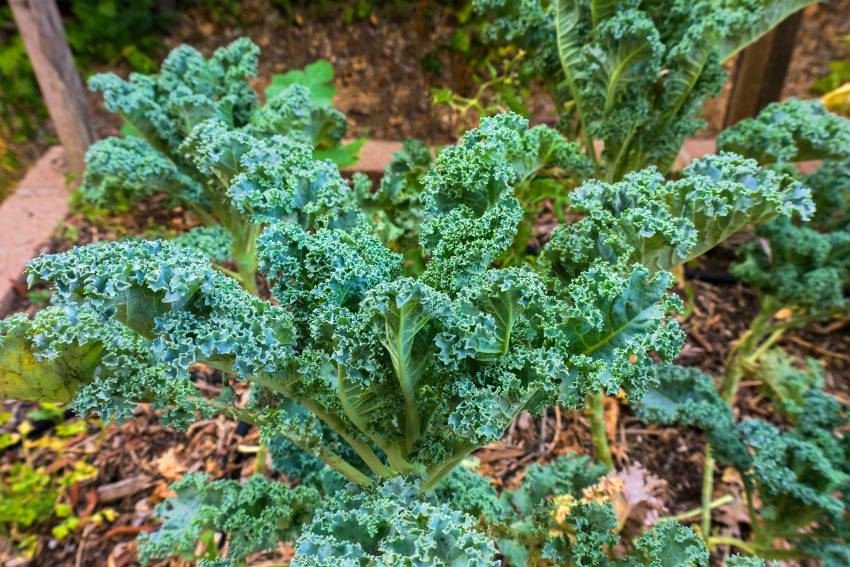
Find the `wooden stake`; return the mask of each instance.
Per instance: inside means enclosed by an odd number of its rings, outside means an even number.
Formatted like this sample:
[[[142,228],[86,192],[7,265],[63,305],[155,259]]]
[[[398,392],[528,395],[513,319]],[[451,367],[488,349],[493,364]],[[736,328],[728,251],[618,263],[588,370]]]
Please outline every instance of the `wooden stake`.
[[[94,139],[91,129],[85,95],[64,30],[55,0],[9,0],[13,15],[22,37],[37,78],[41,92],[65,152],[65,158],[77,181],[81,180],[85,168],[84,155]]]
[[[755,116],[768,104],[779,100],[784,84],[795,42],[796,34],[803,16],[802,10],[791,15],[776,27],[740,53],[736,66],[733,85],[725,116],[725,126],[729,127],[743,119]]]

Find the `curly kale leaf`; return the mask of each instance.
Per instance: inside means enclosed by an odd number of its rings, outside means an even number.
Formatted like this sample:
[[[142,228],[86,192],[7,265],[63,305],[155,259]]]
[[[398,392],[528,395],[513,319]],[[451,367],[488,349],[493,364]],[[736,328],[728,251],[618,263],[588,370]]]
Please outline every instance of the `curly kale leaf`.
[[[431,171],[426,175],[424,199],[425,217],[421,228],[420,243],[430,261],[422,278],[438,289],[453,290],[461,288],[471,276],[482,273],[512,242],[523,211],[513,193],[513,183],[517,180],[516,173],[494,149],[503,137],[490,138],[486,141],[479,140],[475,134],[467,133],[459,144],[445,149],[434,162]],[[520,135],[514,130],[506,128],[500,133],[504,137]]]
[[[185,141],[182,147],[197,168],[217,186],[216,190],[237,213],[256,223],[269,223],[281,220],[293,220],[304,227],[321,226],[346,227],[355,225],[361,217],[355,209],[354,196],[337,168],[331,162],[314,160],[309,146],[295,138],[279,136],[260,138],[247,132],[228,129],[224,124],[212,120],[200,124]]]
[[[669,0],[648,4],[604,2],[597,1],[475,0],[474,5],[483,19],[482,39],[495,46],[513,45],[529,54],[520,71],[521,78],[539,77],[552,93],[565,130],[585,133],[585,150],[591,153],[590,136],[604,140],[603,158],[608,180],[618,181],[627,173],[656,163],[664,173],[670,168],[685,139],[701,126],[702,104],[709,94],[718,94],[726,78],[721,64],[792,13],[813,1],[809,0],[775,0],[768,2],[719,3],[715,0],[684,2]]]
[[[850,563],[850,547],[845,542],[849,533],[845,531],[844,536],[837,540],[825,540],[818,538],[807,539],[800,543],[800,549],[809,556],[819,561],[822,567],[841,567]]]
[[[805,177],[804,183],[811,188],[813,200],[816,208],[815,213],[811,221],[813,225],[826,230],[848,230],[848,201],[850,201],[850,162],[844,161],[824,160],[819,168],[813,173]]]
[[[256,76],[257,56],[259,48],[246,38],[241,38],[229,45],[218,49],[208,61],[195,49],[185,45],[175,48],[164,61],[159,74],[151,75],[132,74],[128,83],[113,74],[98,74],[89,81],[90,89],[102,91],[107,109],[119,114],[157,150],[171,156],[179,156],[178,146],[197,124],[209,118],[217,118],[235,127],[245,126],[258,105],[256,93],[250,88],[249,78]]]
[[[790,177],[774,172],[760,169],[755,162],[732,154],[720,154],[699,159],[685,169],[681,180],[667,181],[653,168],[628,174],[623,181],[612,185],[596,181],[588,182],[571,194],[572,207],[586,215],[582,220],[555,230],[545,252],[549,271],[563,282],[568,282],[597,258],[601,258],[613,266],[622,268],[638,261],[652,271],[668,270],[704,253],[747,225],[766,221],[777,216],[796,213],[808,218],[813,209],[808,189]]]
[[[105,336],[101,336],[95,341],[87,334],[83,334],[87,327],[71,327],[63,343],[47,347],[53,352],[46,356],[39,348],[39,343],[35,340],[39,327],[44,327],[44,323],[53,323],[62,316],[62,310],[54,307],[41,311],[33,322],[24,314],[17,314],[0,322],[0,396],[13,399],[47,401],[60,403],[70,401],[77,390],[93,376]]]
[[[121,422],[131,417],[137,403],[152,400],[157,408],[172,406],[163,418],[175,424],[183,424],[193,411],[205,411],[203,402],[189,381],[173,382],[166,367],[154,363],[150,343],[117,322],[105,320],[91,309],[68,304],[50,306],[40,311],[30,320],[20,314],[0,322],[0,396],[35,401],[70,402],[80,416],[95,412],[105,418]]]
[[[725,563],[725,567],[765,567],[765,563],[763,559],[757,557],[736,555],[729,556]]]
[[[268,100],[261,108],[247,78],[255,76],[257,47],[245,38],[219,50],[207,61],[193,48],[181,45],[167,57],[158,75],[132,75],[128,83],[111,74],[92,77],[90,87],[103,91],[107,108],[120,113],[138,136],[126,139],[113,138],[94,144],[87,156],[88,165],[81,195],[101,206],[113,206],[161,192],[191,209],[207,225],[222,224],[236,231],[234,214],[246,214],[244,199],[231,203],[226,199],[229,187],[240,167],[249,169],[252,161],[255,169],[265,167],[268,175],[277,175],[276,188],[266,199],[281,198],[278,185],[288,188],[286,207],[301,209],[308,205],[289,202],[297,192],[319,194],[329,185],[345,186],[334,167],[320,160],[337,154],[346,129],[346,119],[326,102],[315,102],[306,87],[293,85]],[[278,212],[281,203],[274,203],[255,213],[262,216]],[[345,159],[350,159],[355,143],[342,148]],[[283,159],[289,169],[281,169]],[[312,168],[308,162],[319,159]]]
[[[125,203],[138,201],[157,193],[168,195],[172,202],[184,204],[193,203],[205,203],[204,189],[191,175],[183,172],[177,165],[140,138],[119,138],[111,137],[97,142],[90,147],[85,155],[87,165],[80,191],[82,198],[98,206],[112,208]]]
[[[454,469],[435,489],[434,496],[439,502],[444,503],[450,508],[469,515],[476,519],[484,518],[489,523],[500,522],[510,518],[514,512],[505,500],[500,498],[489,477],[479,473],[474,469],[472,464],[464,463]]]
[[[291,85],[268,99],[266,105],[256,111],[251,117],[250,128],[256,135],[283,135],[297,139],[318,150],[327,150],[339,145],[347,130],[347,123],[344,115],[328,104],[318,104],[313,101],[307,88],[299,85]]]
[[[668,425],[679,424],[685,426],[695,426],[705,430],[733,427],[732,409],[718,394],[713,379],[708,375],[695,368],[685,367],[673,364],[656,366],[656,383],[651,386],[635,408],[636,415],[645,421]]]
[[[277,371],[286,366],[292,355],[292,345],[295,335],[291,317],[283,308],[264,302],[242,290],[234,280],[213,269],[208,259],[191,249],[182,249],[163,241],[100,243],[60,254],[40,257],[31,261],[27,269],[30,281],[41,280],[55,283],[57,292],[66,301],[88,306],[105,317],[113,317],[153,342],[154,359],[184,377],[192,362],[203,362],[231,370],[242,376]]]
[[[784,305],[827,311],[833,308],[845,308],[848,301],[844,293],[850,282],[850,231],[842,230],[820,232],[806,225],[799,226],[786,218],[779,218],[756,228],[757,239],[743,247],[739,254],[743,260],[730,268],[733,274],[747,284],[757,289],[762,293],[774,297]]]
[[[197,227],[175,237],[172,241],[176,246],[183,248],[192,248],[198,250],[216,262],[221,262],[231,258],[233,243],[233,235],[223,227],[217,226],[211,227]]]
[[[97,378],[105,378],[116,371],[126,378],[145,371],[151,360],[144,356],[145,341],[134,337],[132,333],[119,325],[102,322],[94,312],[85,309],[76,310],[71,307],[49,306],[36,314],[32,321],[22,313],[0,322],[0,337],[3,398],[60,402],[69,402],[80,389]],[[124,366],[114,367],[120,361]]]
[[[642,535],[636,543],[634,551],[627,557],[625,564],[629,567],[700,567],[708,564],[709,552],[702,538],[695,533],[692,528],[681,525],[675,522],[667,521],[658,524],[650,531]]]
[[[488,271],[471,279],[456,299],[411,278],[399,278],[400,260],[370,235],[319,230],[310,235],[291,223],[271,226],[260,239],[261,267],[273,282],[273,293],[294,312],[299,337],[310,338],[298,359],[300,370],[292,386],[296,395],[313,399],[377,444],[402,471],[413,466],[406,458],[430,467],[454,456],[461,458],[475,446],[497,438],[521,409],[532,409],[552,396],[554,384],[550,378],[559,359],[546,351],[540,326],[545,290],[538,275],[518,269]]]
[[[304,486],[290,488],[284,483],[271,481],[260,475],[251,476],[243,485],[235,480],[211,480],[207,474],[189,473],[170,487],[177,495],[157,506],[156,514],[164,523],[158,531],[140,536],[140,561],[145,565],[152,559],[175,555],[191,559],[202,536],[206,533],[221,531],[228,535],[227,560],[238,561],[255,552],[274,549],[280,541],[292,540],[297,535],[302,524],[308,522],[320,503],[320,495],[316,489]]]
[[[792,98],[781,103],[773,103],[764,108],[756,118],[745,119],[722,132],[717,141],[719,150],[737,153],[756,160],[762,165],[817,160],[829,160],[846,161],[850,156],[850,121],[827,111],[820,100],[804,100]]]
[[[736,426],[735,433],[748,449],[742,451],[738,445],[717,444],[716,448],[719,459],[732,463],[740,473],[748,490],[757,494],[762,503],[760,514],[766,534],[785,534],[787,538],[818,521],[830,524],[843,516],[846,508],[837,494],[850,488],[850,476],[842,470],[845,465],[846,453],[827,453],[803,429],[782,433],[773,425],[757,420],[747,420]],[[807,538],[803,532],[799,537]]]
[[[607,551],[620,540],[616,532],[617,524],[616,516],[610,505],[593,502],[586,503],[580,502],[570,506],[568,514],[562,523],[568,534],[550,537],[543,549],[543,558],[553,560],[558,564],[588,565],[606,567],[611,565]]]
[[[471,277],[482,272],[513,243],[523,211],[515,194],[539,175],[560,171],[567,176],[578,176],[586,174],[590,167],[578,156],[578,150],[553,131],[539,127],[528,130],[528,121],[515,114],[509,113],[482,119],[480,127],[464,134],[459,144],[445,149],[434,161],[431,169],[424,178],[425,190],[423,195],[424,215],[420,236],[420,244],[430,260],[423,275],[424,280],[435,287],[449,292],[461,289]]]
[[[816,419],[814,415],[802,414],[809,401],[808,393],[816,391],[820,392],[824,383],[823,364],[815,359],[807,359],[807,368],[803,370],[796,368],[793,364],[794,359],[779,348],[766,351],[760,358],[755,374],[760,381],[766,394],[776,402],[780,410],[791,417],[795,422],[812,420]],[[803,416],[804,420],[798,420]]]
[[[473,518],[419,495],[417,486],[398,479],[393,481],[367,488],[350,487],[332,498],[323,509],[319,510],[302,532],[295,545],[296,555],[292,562],[293,567],[312,567],[345,565],[395,566],[415,559],[420,564],[438,566],[463,565],[473,567],[496,567],[496,548],[485,535],[475,530]]]
[[[293,223],[278,223],[267,228],[258,239],[258,256],[261,270],[272,283],[272,293],[284,305],[291,309],[297,322],[306,330],[310,315],[317,309],[326,310],[332,306],[356,310],[367,291],[381,283],[391,281],[401,274],[401,258],[386,248],[374,237],[359,230],[321,229],[309,234]]]
[[[411,139],[403,142],[402,150],[393,153],[393,160],[384,167],[384,174],[378,188],[373,194],[370,190],[371,186],[363,177],[355,186],[361,208],[365,209],[374,227],[375,234],[386,244],[403,251],[416,245],[416,239],[423,215],[420,197],[423,190],[423,177],[431,165],[432,159],[430,150],[426,144],[418,140]]]
[[[576,498],[580,498],[584,489],[596,483],[607,471],[604,465],[597,463],[593,464],[590,458],[586,456],[579,456],[574,453],[569,453],[548,464],[534,463],[528,468],[521,484],[517,489],[505,492],[506,498],[522,517],[529,516],[547,500],[554,495],[570,495]]]
[[[668,361],[678,356],[684,337],[676,321],[667,313],[681,309],[681,303],[677,297],[666,293],[672,282],[672,276],[664,271],[651,276],[644,268],[638,266],[626,277],[619,276],[599,261],[567,286],[565,292],[566,310],[559,305],[548,315],[550,323],[546,331],[555,348],[568,354],[569,374],[561,385],[561,402],[569,407],[579,404],[587,391],[602,389],[615,394],[622,387],[630,399],[639,399],[652,379],[654,362],[649,353],[654,352],[663,360]]]
[[[463,458],[472,448],[497,439],[522,409],[537,411],[554,397],[555,383],[551,377],[563,374],[563,358],[547,350],[532,318],[540,316],[533,289],[535,275],[518,269],[478,276],[457,300],[407,277],[383,284],[369,291],[357,316],[338,320],[335,330],[338,346],[333,356],[339,367],[339,394],[346,416],[390,455],[399,453],[427,465]]]

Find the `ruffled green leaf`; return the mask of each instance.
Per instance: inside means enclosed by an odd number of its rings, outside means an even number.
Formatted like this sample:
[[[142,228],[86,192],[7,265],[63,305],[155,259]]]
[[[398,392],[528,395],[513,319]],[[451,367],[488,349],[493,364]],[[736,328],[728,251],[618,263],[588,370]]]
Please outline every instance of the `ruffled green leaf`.
[[[572,207],[586,215],[581,221],[556,229],[545,252],[550,272],[564,282],[568,282],[598,257],[615,267],[640,263],[652,271],[668,270],[703,254],[748,224],[764,222],[779,215],[799,214],[805,218],[813,212],[809,191],[793,178],[759,168],[755,162],[732,154],[722,154],[697,160],[684,170],[684,177],[674,181],[667,181],[653,168],[630,174],[621,182],[611,185],[595,181],[588,182],[571,194]]]
[[[350,488],[332,499],[325,508],[317,512],[313,520],[303,531],[295,544],[296,554],[292,562],[293,567],[328,567],[342,564],[393,567],[415,558],[424,565],[442,566],[461,565],[472,567],[496,567],[496,547],[485,535],[475,530],[473,518],[419,496],[417,487],[399,480],[371,488]]]
[[[663,360],[669,361],[677,356],[683,341],[683,335],[674,319],[667,314],[682,307],[677,297],[666,293],[673,280],[669,273],[661,272],[652,276],[642,267],[635,267],[629,277],[619,277],[602,263],[597,263],[566,287],[567,307],[562,311],[559,305],[551,314],[547,335],[556,347],[568,356],[569,373],[563,380],[561,386],[561,402],[569,406],[574,406],[583,400],[586,392],[601,388],[613,394],[623,388],[630,399],[640,399],[654,375],[654,362],[650,355],[652,351]]]
[[[158,531],[140,536],[140,561],[145,565],[153,559],[177,555],[191,560],[202,535],[220,531],[228,536],[227,561],[240,561],[250,554],[275,548],[279,542],[295,538],[302,524],[308,521],[320,502],[320,495],[316,489],[304,486],[290,488],[284,483],[271,481],[260,475],[252,476],[243,484],[235,480],[211,480],[209,476],[201,473],[190,473],[170,487],[177,495],[159,505],[156,510],[157,516],[164,521]]]
[[[756,160],[763,165],[815,160],[846,160],[850,155],[850,121],[828,111],[819,100],[804,100],[793,98],[781,103],[773,103],[764,108],[756,118],[748,118],[723,131],[717,141],[719,150],[736,153]]]
[[[656,383],[651,385],[635,409],[636,415],[645,421],[670,425],[695,426],[705,430],[728,428],[732,427],[732,409],[719,395],[712,377],[695,368],[685,367],[673,364],[659,365],[656,369]]]

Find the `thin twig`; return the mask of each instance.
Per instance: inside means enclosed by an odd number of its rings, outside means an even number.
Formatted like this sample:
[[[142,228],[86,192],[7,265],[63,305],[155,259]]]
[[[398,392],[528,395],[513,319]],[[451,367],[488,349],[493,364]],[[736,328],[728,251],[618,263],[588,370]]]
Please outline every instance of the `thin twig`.
[[[786,339],[799,345],[810,349],[823,355],[846,361],[850,361],[850,356],[834,352],[828,349],[819,346],[794,336],[791,336]]]

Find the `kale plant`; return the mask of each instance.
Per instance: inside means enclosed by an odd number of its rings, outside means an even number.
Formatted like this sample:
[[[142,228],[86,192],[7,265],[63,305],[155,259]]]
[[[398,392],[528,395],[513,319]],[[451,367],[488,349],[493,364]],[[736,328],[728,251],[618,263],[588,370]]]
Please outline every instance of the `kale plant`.
[[[718,94],[726,78],[722,64],[792,13],[810,4],[814,0],[783,0],[724,2],[717,0],[642,2],[638,1],[620,2],[597,0],[473,0],[483,20],[482,38],[495,46],[509,45],[527,51],[526,69],[519,75],[537,77],[550,95],[561,118],[560,129],[569,136],[581,139],[586,153],[594,160],[598,174],[608,181],[618,181],[629,172],[654,164],[663,173],[669,172],[685,139],[704,124],[700,118],[703,103],[710,94]],[[600,157],[594,148],[593,139],[605,142]]]
[[[359,144],[340,145],[347,128],[345,117],[331,106],[333,91],[325,65],[318,81],[280,80],[267,91],[267,104],[260,106],[258,94],[252,88],[249,79],[256,76],[258,48],[245,37],[217,50],[209,60],[189,46],[178,47],[165,59],[158,75],[132,74],[127,82],[112,74],[95,75],[89,82],[91,88],[102,92],[107,108],[121,115],[131,136],[107,138],[94,144],[86,154],[87,168],[80,191],[82,199],[101,208],[115,208],[159,194],[166,195],[170,204],[188,209],[203,225],[200,234],[181,237],[180,244],[199,246],[218,261],[230,260],[235,267],[234,275],[247,290],[256,292],[256,241],[268,212],[298,215],[305,227],[343,221],[322,218],[323,202],[344,198],[347,189],[333,166],[314,159],[329,157],[348,164],[350,152],[359,150]],[[264,182],[262,203],[256,201],[258,188],[244,184],[246,174],[255,182]],[[289,187],[272,190],[272,183],[286,183]],[[265,169],[266,181],[255,169]],[[270,148],[285,145],[281,152]],[[272,202],[283,197],[289,202]]]
[[[670,367],[659,372],[660,386],[646,394],[640,411],[648,420],[700,427],[709,433],[704,470],[702,530],[709,543],[728,543],[766,558],[817,557],[825,565],[844,565],[850,558],[846,521],[848,492],[847,443],[835,432],[847,423],[846,408],[822,392],[823,378],[816,361],[809,361],[807,370],[799,370],[776,345],[789,329],[843,315],[850,311],[850,219],[847,215],[850,181],[850,121],[827,112],[819,101],[792,100],[767,106],[757,118],[745,120],[720,135],[717,146],[756,159],[772,171],[785,173],[810,188],[816,209],[809,220],[783,216],[756,226],[755,239],[740,250],[740,262],[732,266],[732,273],[759,292],[759,309],[746,332],[734,343],[728,354],[718,390],[710,377],[694,369]],[[729,540],[711,534],[711,504],[715,461],[729,462],[742,474],[753,532],[751,541]],[[733,421],[731,408],[743,377],[755,379],[793,426],[788,432],[758,420]],[[803,174],[793,163],[820,159],[816,171]],[[775,550],[776,540],[790,541],[794,549]],[[753,503],[756,497],[762,502],[759,510]]]
[[[330,163],[313,159],[309,146],[285,136],[253,140],[249,148],[232,142],[248,135],[203,121],[187,140],[187,148],[226,147],[227,152],[197,151],[193,163],[214,174],[222,189],[218,197],[253,221],[258,272],[267,280],[275,302],[252,295],[226,270],[216,269],[200,250],[165,240],[100,243],[32,260],[27,270],[30,280],[54,283],[54,304],[31,319],[15,315],[0,326],[0,383],[3,394],[25,399],[70,400],[80,412],[95,412],[112,419],[129,418],[134,404],[147,400],[164,409],[164,421],[184,428],[196,418],[221,414],[258,426],[277,463],[324,496],[285,487],[264,488],[263,480],[242,489],[205,480],[184,480],[176,500],[160,511],[168,526],[145,545],[147,556],[190,549],[188,542],[219,525],[230,534],[229,561],[267,547],[316,510],[312,521],[301,533],[295,565],[333,565],[341,556],[359,564],[394,564],[396,556],[421,555],[426,564],[489,563],[495,547],[472,529],[475,507],[438,498],[440,486],[474,450],[498,439],[523,409],[534,413],[556,403],[579,408],[600,390],[611,393],[621,390],[634,402],[641,399],[655,379],[655,357],[670,361],[677,355],[684,338],[671,314],[681,305],[669,289],[673,277],[665,270],[702,252],[748,223],[812,209],[807,190],[786,173],[760,169],[754,161],[725,153],[695,162],[678,180],[666,180],[652,169],[627,176],[620,184],[591,183],[576,191],[574,202],[583,204],[584,219],[560,228],[537,272],[526,266],[499,267],[498,260],[516,239],[523,213],[515,192],[538,168],[544,139],[558,146],[554,132],[528,128],[527,122],[514,114],[483,119],[481,126],[441,152],[422,179],[420,244],[425,262],[420,275],[403,276],[403,258],[376,238],[375,216],[355,206],[351,191]],[[608,534],[611,513],[603,502],[578,506],[575,527],[567,530],[559,542],[525,543],[514,527],[498,543],[504,555],[515,539],[530,552],[585,565],[585,554],[600,558],[613,552],[616,541]],[[704,563],[704,552],[689,532],[663,524],[639,540],[627,565],[665,565],[656,555],[681,542],[681,561]],[[228,385],[217,399],[205,398],[189,380],[191,364],[201,363],[251,385],[251,402],[240,406]],[[262,530],[243,527],[233,505],[274,511],[277,523],[262,523]],[[517,493],[508,506],[493,504],[493,509],[531,514],[545,492]],[[609,469],[613,464],[602,431],[594,427],[594,442]],[[594,538],[578,546],[568,530],[594,530]]]
[[[30,319],[18,314],[0,323],[0,394],[21,399],[70,402],[77,411],[124,421],[141,401],[155,404],[165,422],[179,428],[218,413],[256,426],[277,470],[299,485],[253,476],[245,485],[191,474],[174,486],[177,496],[158,508],[164,528],[144,539],[142,558],[192,554],[215,530],[228,534],[224,559],[209,544],[202,556],[207,565],[243,565],[247,555],[296,538],[294,565],[492,565],[498,553],[509,562],[636,566],[705,565],[708,551],[692,529],[664,520],[642,534],[629,534],[598,486],[614,464],[605,435],[601,396],[621,392],[635,404],[657,389],[656,361],[671,362],[678,354],[684,338],[673,315],[681,307],[670,272],[752,223],[796,223],[815,214],[809,182],[778,159],[766,162],[742,134],[730,150],[695,161],[674,178],[664,177],[699,103],[718,78],[720,60],[756,37],[792,8],[782,2],[719,8],[707,2],[690,14],[691,5],[628,7],[559,3],[549,14],[560,36],[561,82],[566,80],[585,147],[511,113],[490,117],[434,157],[421,144],[407,143],[374,193],[361,176],[349,187],[335,163],[346,121],[327,104],[327,67],[321,65],[277,81],[263,107],[247,79],[256,72],[256,47],[242,39],[206,58],[186,46],[173,51],[156,76],[99,76],[91,80],[137,135],[105,140],[92,148],[81,194],[96,204],[113,207],[158,193],[190,211],[206,226],[176,239],[101,243],[34,259],[28,266],[29,281],[54,284],[53,304]],[[522,410],[537,414],[553,403],[588,411],[599,466],[569,457],[529,469],[524,486],[496,494],[485,480],[460,465],[476,450],[498,439]],[[527,205],[542,195],[560,196],[576,186],[567,198],[579,220],[557,227],[535,263],[523,262],[533,214]],[[223,372],[223,392],[216,398],[206,397],[189,379],[195,363]],[[595,134],[607,139],[601,165],[587,140]],[[235,383],[250,385],[250,400],[237,400]],[[838,202],[818,188],[814,201]],[[267,284],[268,296],[258,294],[257,277]],[[637,65],[616,71],[617,61]]]
[[[787,355],[773,350],[763,364],[768,395],[775,400],[780,411],[789,417],[791,428],[783,429],[762,420],[750,419],[735,423],[730,404],[720,396],[711,377],[696,369],[670,365],[658,369],[659,385],[649,391],[638,408],[638,414],[648,421],[698,427],[707,431],[712,467],[715,460],[732,465],[742,477],[752,536],[747,540],[714,534],[704,527],[704,534],[710,546],[728,545],[765,559],[791,559],[816,558],[825,566],[845,565],[850,560],[848,495],[850,491],[850,442],[837,431],[847,424],[847,408],[821,390],[822,386],[816,365],[805,371],[793,366]],[[791,545],[776,546],[781,540]],[[709,483],[707,499],[711,498]]]

